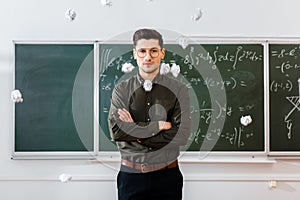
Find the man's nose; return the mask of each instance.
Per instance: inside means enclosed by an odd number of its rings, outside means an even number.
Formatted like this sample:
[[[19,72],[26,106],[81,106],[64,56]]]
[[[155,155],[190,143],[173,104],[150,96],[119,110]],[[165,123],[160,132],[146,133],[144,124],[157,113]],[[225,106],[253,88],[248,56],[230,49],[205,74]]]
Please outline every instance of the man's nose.
[[[151,59],[152,58],[151,53],[148,49],[146,52],[145,59]]]

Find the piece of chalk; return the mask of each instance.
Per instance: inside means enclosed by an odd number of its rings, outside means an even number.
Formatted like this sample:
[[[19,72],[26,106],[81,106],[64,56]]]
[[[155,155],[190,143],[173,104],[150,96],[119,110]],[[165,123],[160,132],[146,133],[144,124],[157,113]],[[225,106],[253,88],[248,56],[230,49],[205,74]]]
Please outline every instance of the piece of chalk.
[[[277,181],[273,180],[272,180],[270,181],[269,182],[269,188],[276,188],[277,186]]]

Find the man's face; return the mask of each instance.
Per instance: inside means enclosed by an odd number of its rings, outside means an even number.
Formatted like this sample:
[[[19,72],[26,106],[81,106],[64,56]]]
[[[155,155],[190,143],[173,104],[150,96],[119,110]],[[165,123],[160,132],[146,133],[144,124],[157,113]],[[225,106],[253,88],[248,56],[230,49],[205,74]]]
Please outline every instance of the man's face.
[[[160,62],[161,64],[161,59],[163,59],[165,54],[165,50],[160,48],[159,41],[156,39],[140,39],[142,40],[138,40],[135,49],[133,49],[134,58],[135,58],[139,67],[139,69],[140,73],[153,74],[155,74],[159,72]]]

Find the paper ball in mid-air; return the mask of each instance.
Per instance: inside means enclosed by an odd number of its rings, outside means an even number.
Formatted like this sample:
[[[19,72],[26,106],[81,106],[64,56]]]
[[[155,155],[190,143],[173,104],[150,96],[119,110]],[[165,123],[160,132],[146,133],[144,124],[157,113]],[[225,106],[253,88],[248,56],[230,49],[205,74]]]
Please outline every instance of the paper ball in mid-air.
[[[193,15],[191,16],[193,17],[191,17],[193,21],[197,21],[201,19],[199,18],[201,18],[203,13],[202,12],[200,8],[197,8],[197,12]]]
[[[22,103],[23,101],[22,95],[20,91],[19,90],[15,90],[11,92],[11,98],[13,102],[18,103]]]
[[[242,116],[240,119],[240,123],[245,126],[247,126],[252,123],[252,119],[250,115],[246,115],[248,116]]]
[[[177,40],[177,42],[183,49],[187,49],[186,48],[189,44],[189,38],[184,36],[180,36]]]
[[[175,78],[177,78],[180,72],[180,66],[174,63],[173,63],[171,67],[170,71]]]
[[[110,7],[111,5],[112,7],[112,1],[110,0],[101,0],[102,5]]]
[[[129,73],[133,71],[135,67],[130,63],[124,63],[122,66],[122,67],[121,71],[125,73]]]
[[[145,80],[143,84],[143,88],[146,89],[144,90],[148,92],[152,90],[152,81],[150,80]]]
[[[164,75],[169,73],[171,68],[170,69],[170,65],[165,63],[162,63],[160,67],[160,74]]]
[[[66,11],[65,16],[65,17],[71,21],[73,21],[76,17],[76,12],[72,9],[70,8]]]

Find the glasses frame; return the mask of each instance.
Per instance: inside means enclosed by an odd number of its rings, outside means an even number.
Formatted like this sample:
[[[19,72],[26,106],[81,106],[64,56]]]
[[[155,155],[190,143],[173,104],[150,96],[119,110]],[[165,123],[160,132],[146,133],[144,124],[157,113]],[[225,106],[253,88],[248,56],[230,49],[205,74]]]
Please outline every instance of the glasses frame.
[[[153,47],[153,48],[146,49],[146,48],[135,49],[136,51],[137,56],[140,58],[145,58],[147,55],[148,53],[151,57],[152,58],[156,58],[158,57],[160,52],[162,49],[162,48]],[[157,55],[155,56],[153,56],[153,52],[150,51],[155,49],[155,50],[159,50],[157,52]],[[143,56],[142,56],[138,53],[143,53],[139,51],[141,50],[146,50],[146,53],[145,51]]]

